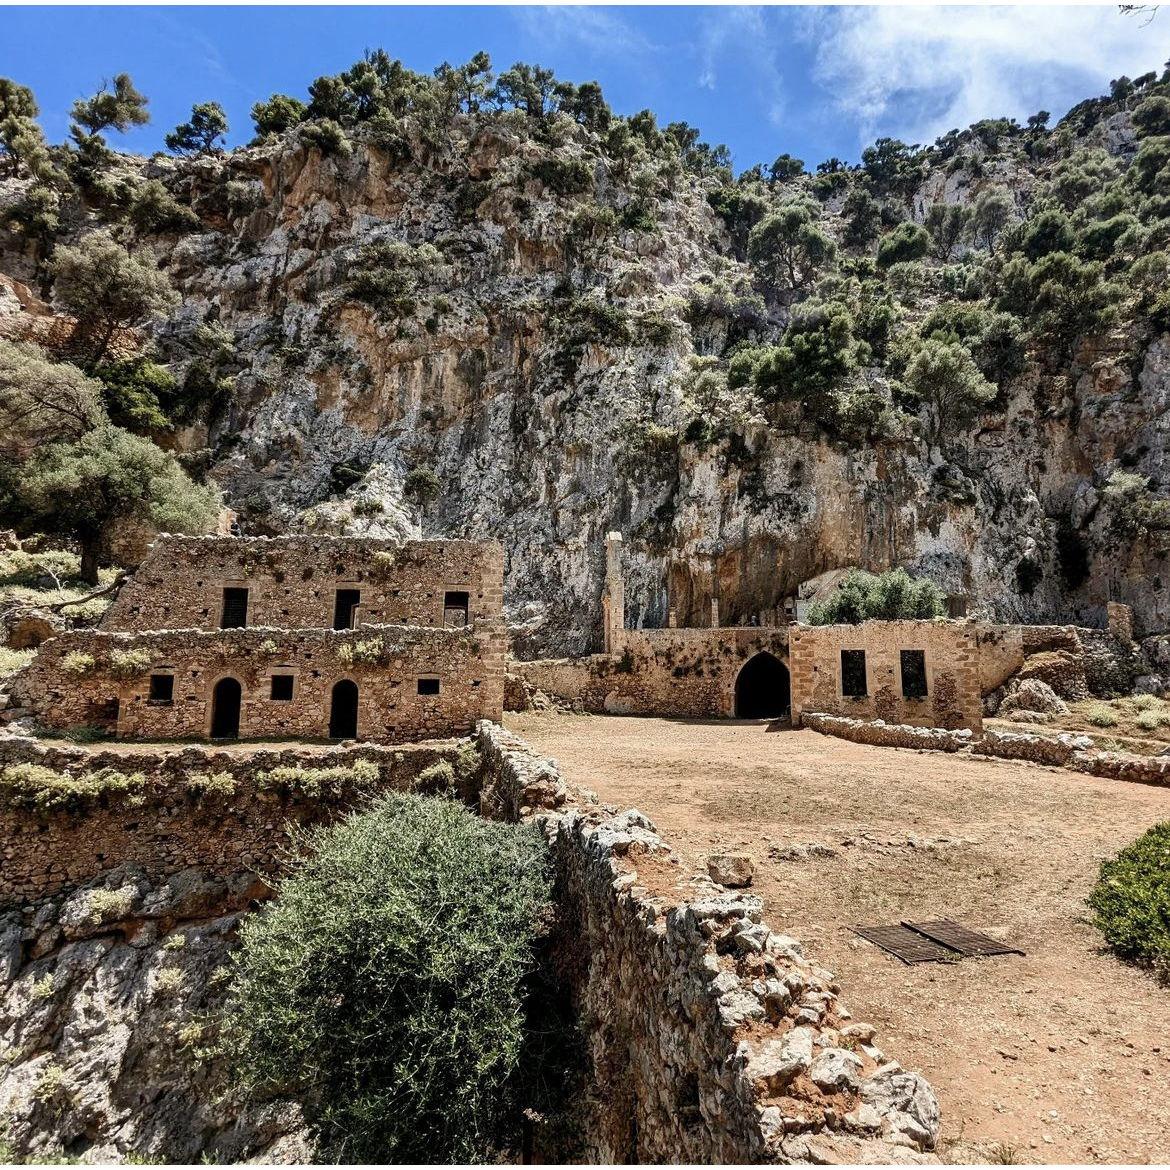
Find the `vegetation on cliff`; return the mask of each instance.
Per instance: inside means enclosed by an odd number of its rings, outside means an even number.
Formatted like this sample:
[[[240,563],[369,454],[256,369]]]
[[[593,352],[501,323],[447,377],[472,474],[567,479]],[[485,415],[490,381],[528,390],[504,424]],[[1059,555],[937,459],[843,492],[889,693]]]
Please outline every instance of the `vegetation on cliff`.
[[[1045,607],[1114,571],[1118,549],[1106,480],[1128,474],[1127,507],[1146,518],[1126,554],[1148,578],[1167,541],[1166,492],[1142,429],[1158,408],[1112,432],[1090,482],[1045,483],[1042,427],[1079,431],[1098,419],[1084,382],[1102,377],[1101,354],[1129,381],[1125,411],[1137,416],[1150,395],[1140,380],[1170,322],[1170,70],[1115,80],[1109,94],[1080,103],[1061,120],[989,118],[921,147],[881,138],[853,166],[834,158],[809,168],[787,153],[734,174],[728,152],[682,122],[660,126],[651,111],[617,115],[595,83],[572,84],[528,63],[497,71],[485,53],[422,75],[377,50],[339,74],[316,78],[301,97],[277,94],[253,107],[254,144],[223,153],[223,110],[205,101],[166,140],[175,158],[131,159],[113,152],[106,137],[147,117],[147,102],[126,75],[74,108],[70,142],[47,145],[37,125],[36,97],[16,82],[0,82],[0,147],[6,251],[77,325],[66,337],[28,329],[43,362],[75,364],[73,395],[98,403],[113,426],[183,451],[184,471],[198,479],[214,468],[247,529],[391,526],[399,515],[466,528],[477,520],[508,540],[514,516],[544,508],[548,525],[623,526],[641,555],[656,557],[687,539],[688,475],[713,460],[755,538],[789,543],[807,517],[807,458],[784,469],[781,454],[799,443],[879,461],[936,525],[947,511],[974,510],[1015,531],[986,549],[986,575]],[[543,484],[513,473],[505,491],[484,482],[483,419],[450,416],[451,385],[471,403],[508,395],[505,421],[517,473],[547,455]],[[314,431],[316,417],[384,410],[378,396],[400,402],[384,429],[350,426],[346,439]],[[996,433],[1036,447],[1035,459],[1008,477],[976,445]],[[313,229],[286,185],[305,173],[335,225]],[[445,390],[416,408],[400,404],[440,370]],[[724,597],[732,620],[777,601]],[[811,555],[781,592],[826,567]],[[10,496],[8,520],[44,524]],[[100,252],[108,284],[81,279]],[[582,473],[588,447],[605,466]],[[494,490],[498,513],[480,514]]]

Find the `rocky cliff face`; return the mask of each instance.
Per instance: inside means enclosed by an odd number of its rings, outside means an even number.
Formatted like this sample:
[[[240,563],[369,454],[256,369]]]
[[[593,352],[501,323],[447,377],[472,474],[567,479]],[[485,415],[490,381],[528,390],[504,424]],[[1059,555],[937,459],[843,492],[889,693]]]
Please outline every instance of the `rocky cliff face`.
[[[199,455],[250,533],[297,531],[495,537],[508,549],[507,608],[519,656],[586,651],[598,645],[604,532],[625,533],[628,621],[662,625],[672,605],[681,623],[706,624],[712,594],[719,595],[723,622],[747,622],[781,604],[804,581],[832,568],[908,566],[997,620],[1101,622],[1108,597],[1135,605],[1140,634],[1170,626],[1164,547],[1119,539],[1100,505],[1103,480],[1117,468],[1169,483],[1170,337],[1126,326],[1082,341],[1074,359],[1055,371],[1033,364],[1003,390],[993,409],[941,448],[912,435],[848,442],[830,439],[798,417],[781,424],[749,394],[706,398],[695,388],[705,361],[722,367],[737,341],[775,341],[790,313],[781,298],[756,313],[719,290],[751,287],[742,245],[708,203],[716,181],[688,173],[631,173],[599,147],[595,135],[565,118],[539,139],[514,112],[455,118],[439,145],[405,127],[391,142],[356,132],[345,153],[326,155],[294,133],[222,157],[124,162],[132,171],[159,179],[200,217],[201,231],[151,239],[184,302],[177,316],[156,332],[158,347],[180,373],[194,365],[191,339],[213,327],[227,343],[220,387],[196,422],[163,441]],[[1044,168],[1008,153],[976,148],[967,167],[929,167],[898,213],[920,220],[934,201],[971,205],[986,190],[1006,190],[1023,212]],[[1099,146],[1127,159],[1134,146],[1127,116],[1119,113],[1067,147]],[[929,271],[924,286],[899,295],[897,330],[909,328],[948,294]],[[843,233],[841,199],[825,200],[823,216],[831,233]],[[716,419],[719,438],[694,442],[688,423]],[[9,249],[4,268],[29,280],[30,263]],[[888,376],[876,367],[865,375],[888,398]]]
[[[5,1120],[4,1142],[10,1156],[115,1161],[137,1158],[149,1161],[312,1161],[298,1108],[288,1103],[242,1106],[216,1047],[215,1011],[227,986],[227,961],[239,918],[249,904],[248,882],[219,882],[192,869],[153,886],[136,871],[124,869],[64,897],[45,901],[0,920],[0,1114]]]

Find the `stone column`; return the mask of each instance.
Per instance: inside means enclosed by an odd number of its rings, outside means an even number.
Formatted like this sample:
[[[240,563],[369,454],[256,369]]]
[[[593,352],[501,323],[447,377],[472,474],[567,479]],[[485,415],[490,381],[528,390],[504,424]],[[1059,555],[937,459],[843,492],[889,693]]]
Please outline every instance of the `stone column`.
[[[1107,625],[1110,632],[1124,645],[1131,645],[1133,641],[1133,624],[1132,609],[1129,605],[1113,602],[1108,602],[1106,607],[1107,611]]]
[[[711,600],[711,628],[718,628],[720,624],[719,613],[719,603],[718,598],[713,597]]]
[[[668,610],[668,628],[677,628],[677,616],[676,611],[673,607]]]
[[[605,539],[606,553],[606,572],[603,608],[604,638],[604,651],[608,654],[617,654],[623,647],[624,621],[624,583],[621,566],[621,554],[623,539],[621,533],[614,531],[607,534]]]

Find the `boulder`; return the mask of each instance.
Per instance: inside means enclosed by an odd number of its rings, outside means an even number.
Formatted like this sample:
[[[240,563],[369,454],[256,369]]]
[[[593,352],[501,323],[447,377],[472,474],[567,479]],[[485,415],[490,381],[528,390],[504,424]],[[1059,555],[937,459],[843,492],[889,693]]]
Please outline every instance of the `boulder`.
[[[751,885],[754,874],[754,861],[749,855],[740,853],[724,853],[710,856],[707,865],[709,875],[716,882],[728,888],[742,888]]]

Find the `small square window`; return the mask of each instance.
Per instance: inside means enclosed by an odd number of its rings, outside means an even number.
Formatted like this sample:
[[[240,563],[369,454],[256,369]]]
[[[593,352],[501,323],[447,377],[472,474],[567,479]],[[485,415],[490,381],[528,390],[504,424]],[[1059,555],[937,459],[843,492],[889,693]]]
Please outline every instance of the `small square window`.
[[[469,611],[469,593],[465,591],[446,591],[444,595],[444,626],[449,627],[462,627],[468,625]]]
[[[150,679],[149,702],[163,705],[173,704],[174,675],[170,674],[151,674]]]
[[[271,681],[271,699],[275,701],[292,701],[294,688],[294,675],[273,675]]]
[[[866,673],[866,655],[864,650],[841,650],[841,683],[843,697],[862,698],[868,695]]]
[[[903,697],[907,699],[921,699],[927,697],[927,679],[925,661],[925,654],[923,650],[900,650],[901,683]]]
[[[335,597],[335,604],[333,624],[334,629],[341,630],[354,628],[355,622],[355,612],[360,602],[360,591],[356,589],[337,589]]]
[[[417,692],[420,695],[433,696],[440,694],[440,680],[436,678],[419,678],[417,681]]]

